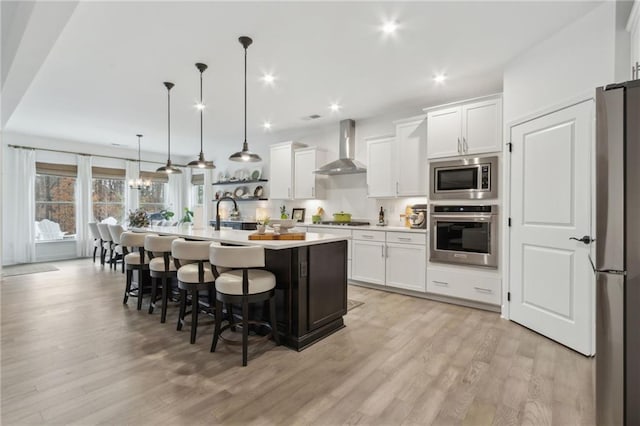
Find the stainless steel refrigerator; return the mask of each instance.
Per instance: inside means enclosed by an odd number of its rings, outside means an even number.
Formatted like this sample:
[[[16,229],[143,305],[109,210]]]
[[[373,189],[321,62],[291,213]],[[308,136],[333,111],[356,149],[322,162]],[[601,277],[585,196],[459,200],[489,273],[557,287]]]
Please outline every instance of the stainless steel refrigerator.
[[[594,267],[596,275],[596,413],[598,425],[640,425],[640,79],[635,81],[598,88],[596,94],[596,127],[596,226]]]

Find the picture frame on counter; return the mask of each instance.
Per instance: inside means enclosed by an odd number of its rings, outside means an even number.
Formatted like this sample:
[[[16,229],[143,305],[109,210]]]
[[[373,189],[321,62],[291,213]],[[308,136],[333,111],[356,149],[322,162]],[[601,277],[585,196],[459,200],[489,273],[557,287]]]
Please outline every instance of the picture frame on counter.
[[[304,222],[305,218],[305,208],[293,208],[292,211],[292,219],[294,219],[298,222]]]

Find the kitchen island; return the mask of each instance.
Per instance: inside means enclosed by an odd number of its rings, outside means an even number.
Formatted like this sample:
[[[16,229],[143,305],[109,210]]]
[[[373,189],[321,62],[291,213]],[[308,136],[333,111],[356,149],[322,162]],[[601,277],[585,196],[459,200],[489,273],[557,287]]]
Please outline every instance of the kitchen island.
[[[231,245],[259,245],[265,248],[266,269],[275,274],[277,283],[276,288],[277,326],[283,344],[299,351],[332,333],[344,327],[343,317],[347,311],[347,241],[350,237],[340,236],[323,233],[306,233],[306,240],[249,240],[247,236],[256,231],[228,230],[216,231],[212,228],[196,229],[189,227],[171,227],[154,226],[146,228],[133,228],[132,231],[151,232],[161,235],[174,235],[191,240],[208,240]]]

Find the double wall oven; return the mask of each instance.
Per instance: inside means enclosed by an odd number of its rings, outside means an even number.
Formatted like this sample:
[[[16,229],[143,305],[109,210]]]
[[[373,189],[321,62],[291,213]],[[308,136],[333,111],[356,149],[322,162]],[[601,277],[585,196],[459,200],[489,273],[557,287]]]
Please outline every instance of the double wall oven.
[[[431,185],[430,190],[431,201],[446,200],[447,204],[432,204],[430,210],[430,261],[497,268],[498,264],[498,232],[499,226],[498,205],[490,203],[498,198],[497,182],[498,156],[493,156],[430,162]],[[483,204],[470,204],[470,200],[482,200]]]

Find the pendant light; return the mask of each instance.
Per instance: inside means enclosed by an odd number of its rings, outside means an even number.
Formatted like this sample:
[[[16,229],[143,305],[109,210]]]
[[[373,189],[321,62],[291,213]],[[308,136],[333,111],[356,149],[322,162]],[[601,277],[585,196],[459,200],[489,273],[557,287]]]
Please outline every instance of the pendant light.
[[[170,82],[163,82],[164,86],[167,88],[168,110],[168,157],[167,164],[161,167],[156,170],[157,172],[161,172],[169,174],[181,174],[182,172],[178,167],[173,166],[170,158],[170,91],[174,86],[174,84]]]
[[[138,179],[131,179],[128,184],[131,189],[141,190],[142,189],[147,189],[151,186],[151,182],[148,180],[143,180],[141,177],[141,166],[140,168],[141,160],[141,153],[140,149],[142,134],[137,134],[138,142]]]
[[[247,50],[248,46],[252,44],[252,39],[246,36],[239,37],[239,42],[243,45],[245,53],[244,58],[244,139],[242,151],[232,154],[229,158],[229,160],[243,162],[255,162],[262,161],[261,157],[257,154],[249,151],[247,140]]]
[[[200,74],[200,102],[197,106],[200,112],[200,153],[198,159],[188,163],[188,167],[204,169],[215,169],[215,166],[212,161],[206,161],[204,157],[203,148],[203,111],[205,107],[203,101],[203,72],[207,69],[207,65],[202,63],[196,63],[195,66],[199,70]]]

